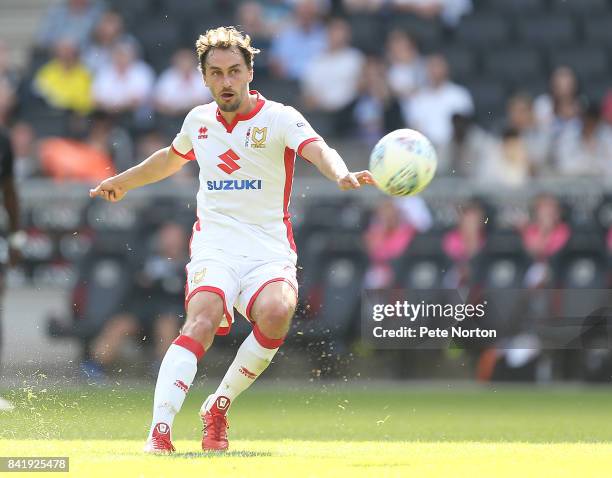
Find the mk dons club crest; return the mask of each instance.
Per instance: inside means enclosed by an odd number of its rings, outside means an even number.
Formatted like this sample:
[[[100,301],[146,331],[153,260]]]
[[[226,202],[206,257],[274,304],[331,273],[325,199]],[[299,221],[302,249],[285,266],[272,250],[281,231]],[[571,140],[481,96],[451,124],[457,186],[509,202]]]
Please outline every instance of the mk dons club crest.
[[[251,146],[254,148],[265,148],[265,143],[267,135],[267,127],[259,128],[253,127],[251,135]]]
[[[199,284],[203,279],[206,273],[206,268],[203,269],[203,270],[195,272],[192,280],[193,284]]]

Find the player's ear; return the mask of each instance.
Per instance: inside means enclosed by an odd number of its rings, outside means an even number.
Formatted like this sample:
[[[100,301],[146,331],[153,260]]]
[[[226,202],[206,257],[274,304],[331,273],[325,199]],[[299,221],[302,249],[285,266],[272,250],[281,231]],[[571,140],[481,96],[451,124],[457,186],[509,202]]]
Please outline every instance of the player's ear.
[[[253,73],[253,68],[249,68],[251,69],[248,69],[249,77],[249,83],[253,81],[254,71]]]

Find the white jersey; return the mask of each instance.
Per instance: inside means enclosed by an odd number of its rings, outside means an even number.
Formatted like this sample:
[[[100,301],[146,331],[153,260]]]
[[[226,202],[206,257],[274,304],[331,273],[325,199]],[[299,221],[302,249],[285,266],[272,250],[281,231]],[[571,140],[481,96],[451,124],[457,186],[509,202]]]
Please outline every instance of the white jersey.
[[[256,91],[250,91],[258,97],[252,112],[237,116],[230,125],[225,121],[215,103],[196,107],[187,114],[181,130],[171,145],[175,153],[189,160],[197,160],[200,170],[199,176],[200,186],[197,196],[197,243],[191,246],[209,253],[216,251],[234,256],[265,260],[291,260],[294,264],[297,258],[289,211],[289,206],[296,153],[300,154],[305,145],[320,138],[300,113],[293,108],[265,99]],[[192,249],[192,257],[198,251]]]

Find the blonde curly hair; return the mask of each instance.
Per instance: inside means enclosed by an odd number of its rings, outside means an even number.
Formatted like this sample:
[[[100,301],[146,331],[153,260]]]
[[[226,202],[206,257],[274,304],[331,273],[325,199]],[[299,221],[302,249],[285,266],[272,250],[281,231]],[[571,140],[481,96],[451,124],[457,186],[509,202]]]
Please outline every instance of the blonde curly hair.
[[[205,65],[206,59],[211,50],[215,48],[228,49],[234,47],[238,48],[242,54],[249,69],[253,69],[254,57],[260,50],[251,46],[251,39],[249,35],[241,32],[233,26],[227,26],[208,30],[202,35],[200,35],[195,44],[197,54],[198,58],[199,68],[202,72],[205,72]]]

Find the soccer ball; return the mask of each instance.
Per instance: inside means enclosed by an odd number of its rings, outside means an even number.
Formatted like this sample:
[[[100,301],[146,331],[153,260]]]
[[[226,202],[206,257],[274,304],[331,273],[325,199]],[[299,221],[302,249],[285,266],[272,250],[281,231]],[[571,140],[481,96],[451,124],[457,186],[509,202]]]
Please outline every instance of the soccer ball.
[[[375,146],[370,154],[369,168],[380,190],[392,196],[407,196],[419,193],[430,183],[435,173],[437,165],[437,156],[434,148],[430,141],[419,132],[409,129],[400,129],[392,132],[383,137]]]

